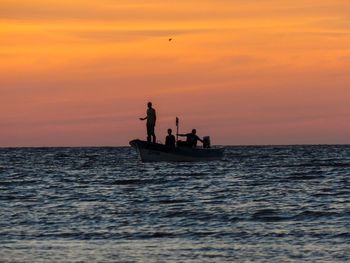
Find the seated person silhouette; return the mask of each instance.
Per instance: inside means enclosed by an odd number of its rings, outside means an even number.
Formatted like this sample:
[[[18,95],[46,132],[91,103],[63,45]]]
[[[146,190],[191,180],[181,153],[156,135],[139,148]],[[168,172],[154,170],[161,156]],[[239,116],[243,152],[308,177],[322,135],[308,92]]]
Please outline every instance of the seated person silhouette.
[[[169,147],[175,148],[175,137],[176,136],[172,135],[172,129],[169,128],[167,132],[168,132],[168,135],[166,136],[165,145]]]
[[[203,144],[203,140],[199,138],[196,134],[196,129],[192,129],[192,132],[191,133],[183,134],[178,134],[178,136],[185,137],[187,137],[186,142],[186,146],[193,147],[197,147],[197,142],[198,140],[202,142]]]

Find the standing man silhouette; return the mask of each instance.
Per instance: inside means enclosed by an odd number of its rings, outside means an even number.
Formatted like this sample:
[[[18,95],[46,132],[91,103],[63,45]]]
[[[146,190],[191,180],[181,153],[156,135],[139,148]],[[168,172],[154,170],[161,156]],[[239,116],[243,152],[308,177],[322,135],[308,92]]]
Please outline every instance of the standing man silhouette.
[[[152,142],[155,143],[156,143],[155,129],[156,119],[156,112],[154,108],[152,108],[152,103],[150,102],[149,101],[147,105],[148,107],[147,112],[147,116],[143,118],[140,118],[140,120],[147,120],[146,124],[147,130],[147,142],[151,143],[151,136],[152,138]]]

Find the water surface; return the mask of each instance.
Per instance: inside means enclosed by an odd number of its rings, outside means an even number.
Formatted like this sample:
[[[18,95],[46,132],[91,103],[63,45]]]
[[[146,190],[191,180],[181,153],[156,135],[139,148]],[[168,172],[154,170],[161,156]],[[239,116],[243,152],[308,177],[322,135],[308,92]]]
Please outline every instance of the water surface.
[[[134,150],[129,147],[107,148],[0,148],[0,262],[214,262],[250,261],[269,262],[294,262],[298,261],[317,262],[345,262],[350,260],[350,146],[329,146],[227,147],[224,161],[201,163],[140,163]]]

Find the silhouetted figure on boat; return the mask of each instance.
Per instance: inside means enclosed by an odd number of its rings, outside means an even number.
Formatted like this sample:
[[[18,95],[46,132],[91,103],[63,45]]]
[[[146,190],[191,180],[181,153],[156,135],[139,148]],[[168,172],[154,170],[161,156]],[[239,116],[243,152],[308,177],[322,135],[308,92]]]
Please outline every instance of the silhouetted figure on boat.
[[[196,135],[196,129],[192,129],[192,131],[191,133],[183,134],[178,134],[178,136],[185,137],[187,137],[185,145],[191,147],[197,147],[197,144],[198,140],[203,143],[203,140]],[[182,143],[181,141],[179,145],[183,145],[183,141]]]
[[[152,142],[155,143],[156,143],[155,127],[156,121],[156,112],[154,108],[152,108],[152,103],[150,102],[148,102],[147,116],[143,118],[140,118],[140,120],[147,120],[146,124],[147,130],[147,142],[151,143],[151,136],[152,138]]]
[[[169,128],[167,132],[168,132],[168,135],[166,136],[165,145],[172,148],[175,148],[175,141],[176,143],[175,137],[172,133],[172,129]]]

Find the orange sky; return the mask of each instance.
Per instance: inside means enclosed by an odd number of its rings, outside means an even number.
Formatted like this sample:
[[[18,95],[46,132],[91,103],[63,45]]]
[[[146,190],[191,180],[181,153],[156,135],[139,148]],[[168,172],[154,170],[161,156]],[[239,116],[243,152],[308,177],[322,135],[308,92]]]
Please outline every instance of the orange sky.
[[[181,131],[186,132],[195,127],[200,135],[210,135],[214,144],[297,144],[350,143],[350,0],[344,0],[209,0],[193,1],[145,0],[0,0],[0,146],[106,146],[127,145],[130,139],[145,138],[145,123],[137,119],[145,115],[147,101],[152,101],[158,113],[157,136],[163,142],[167,127],[175,128],[175,115],[181,118]]]

